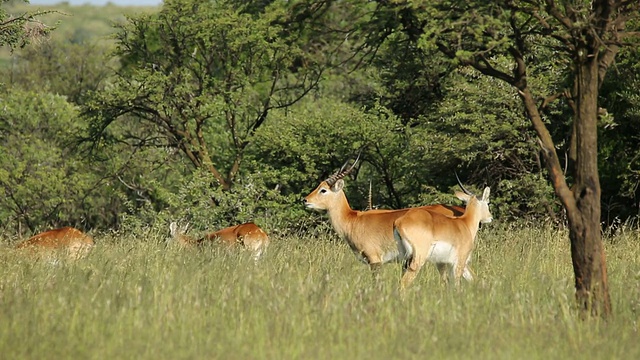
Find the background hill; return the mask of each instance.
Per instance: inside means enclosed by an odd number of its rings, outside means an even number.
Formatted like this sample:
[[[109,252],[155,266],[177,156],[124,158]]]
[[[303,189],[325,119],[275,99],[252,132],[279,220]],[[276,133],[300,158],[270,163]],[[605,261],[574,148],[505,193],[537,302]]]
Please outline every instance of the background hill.
[[[32,0],[29,2],[33,5],[55,5],[59,4],[80,5],[88,5],[101,6],[109,4],[120,6],[156,6],[161,4],[163,0],[135,0],[131,1],[125,0],[72,0],[68,1],[52,0]]]
[[[143,3],[152,3],[152,1],[141,0],[134,2],[121,1],[121,3],[133,3],[127,6],[116,5],[115,2],[107,2],[108,5],[101,6],[91,5],[84,1],[61,2],[57,1],[43,1],[30,3],[16,2],[12,5],[7,5],[8,14],[20,14],[26,11],[34,11],[39,10],[52,12],[39,18],[43,23],[57,28],[51,34],[50,40],[54,42],[89,43],[112,41],[108,36],[115,31],[114,25],[123,23],[128,15],[157,11],[160,7],[149,5],[144,7]],[[0,66],[9,64],[11,54],[8,48],[2,47],[0,51]],[[54,5],[40,5],[40,3],[54,3]]]

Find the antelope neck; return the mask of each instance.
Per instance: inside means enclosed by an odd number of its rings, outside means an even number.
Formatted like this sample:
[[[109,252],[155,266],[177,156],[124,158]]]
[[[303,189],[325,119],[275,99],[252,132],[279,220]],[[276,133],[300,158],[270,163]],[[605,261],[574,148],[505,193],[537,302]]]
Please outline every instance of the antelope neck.
[[[465,213],[458,219],[464,220],[467,227],[471,233],[473,239],[475,240],[475,236],[474,236],[477,232],[479,228],[480,218],[479,205],[480,207],[479,200],[475,198],[469,202],[465,210]]]
[[[338,232],[340,236],[346,236],[348,233],[351,226],[352,220],[356,218],[357,212],[351,209],[346,197],[343,192],[339,198],[340,206],[334,207],[328,211],[328,214],[333,227]]]

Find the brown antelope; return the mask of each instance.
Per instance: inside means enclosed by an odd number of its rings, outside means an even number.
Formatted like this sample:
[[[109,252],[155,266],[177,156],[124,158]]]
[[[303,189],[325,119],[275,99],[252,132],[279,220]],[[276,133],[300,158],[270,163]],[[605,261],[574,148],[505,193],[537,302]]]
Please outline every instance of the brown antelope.
[[[356,164],[357,158],[353,165],[345,170],[346,164],[337,172],[319,184],[317,188],[304,198],[305,206],[310,209],[327,212],[333,227],[339,236],[343,237],[358,258],[368,264],[374,271],[384,263],[399,260],[400,253],[393,234],[393,224],[395,220],[405,214],[410,209],[356,211],[351,208],[344,193],[344,177],[352,171]],[[464,207],[438,204],[419,207],[422,209],[443,214],[447,216],[458,216],[464,213]]]
[[[184,234],[186,226],[183,231],[178,231],[176,222],[171,222],[170,227],[171,235],[177,243],[187,246],[200,245],[207,241],[219,241],[230,246],[236,244],[240,244],[245,248],[252,251],[255,260],[258,260],[266,250],[270,242],[269,238],[265,231],[252,222],[245,223],[225,228],[208,234],[201,238],[196,240]]]
[[[489,202],[490,188],[486,187],[480,199],[468,191],[460,184],[465,193],[456,192],[457,197],[467,202],[466,210],[462,216],[454,218],[430,211],[415,209],[408,211],[394,222],[394,236],[401,255],[406,260],[401,281],[402,288],[406,288],[415,278],[420,269],[427,260],[434,263],[444,280],[454,280],[457,287],[462,276],[468,281],[473,280],[472,276],[465,271],[469,262],[480,223],[488,223],[492,221],[492,216],[489,210]]]
[[[92,237],[75,228],[69,227],[62,227],[64,228],[55,229],[40,233],[16,245],[16,249],[22,249],[27,250],[34,254],[51,254],[57,252],[64,252],[72,259],[79,259],[85,257],[91,250],[95,244]]]

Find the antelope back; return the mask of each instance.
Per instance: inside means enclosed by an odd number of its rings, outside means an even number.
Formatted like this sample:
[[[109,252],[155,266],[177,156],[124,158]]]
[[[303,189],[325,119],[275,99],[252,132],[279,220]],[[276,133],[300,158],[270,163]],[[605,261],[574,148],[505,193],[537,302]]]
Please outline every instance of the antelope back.
[[[34,254],[41,253],[49,253],[59,251],[66,252],[71,259],[78,259],[84,257],[91,251],[95,244],[92,237],[75,228],[69,227],[54,229],[38,234],[16,245],[16,249],[25,249]]]
[[[215,232],[208,234],[203,238],[198,241],[201,242],[207,240],[217,240],[230,246],[236,244],[240,245],[247,249],[252,251],[256,260],[261,256],[269,245],[270,240],[266,232],[253,222],[249,222],[225,228]]]
[[[244,247],[255,252],[260,254],[256,255],[259,257],[262,252],[269,246],[270,240],[266,232],[254,223],[244,223],[246,224],[239,225],[236,233],[237,237]]]

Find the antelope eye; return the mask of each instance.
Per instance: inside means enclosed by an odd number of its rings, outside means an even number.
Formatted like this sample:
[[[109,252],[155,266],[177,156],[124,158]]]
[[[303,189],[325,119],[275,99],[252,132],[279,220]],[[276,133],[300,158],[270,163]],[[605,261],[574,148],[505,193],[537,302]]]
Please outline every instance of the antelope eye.
[[[327,192],[327,189],[324,188],[319,191],[321,195],[322,194],[323,194]]]

